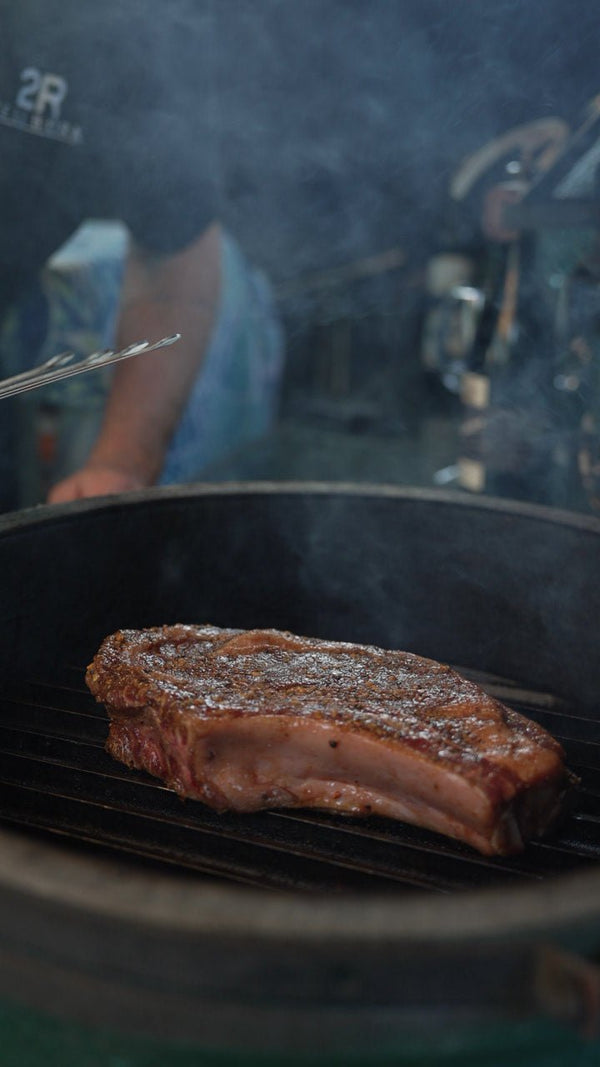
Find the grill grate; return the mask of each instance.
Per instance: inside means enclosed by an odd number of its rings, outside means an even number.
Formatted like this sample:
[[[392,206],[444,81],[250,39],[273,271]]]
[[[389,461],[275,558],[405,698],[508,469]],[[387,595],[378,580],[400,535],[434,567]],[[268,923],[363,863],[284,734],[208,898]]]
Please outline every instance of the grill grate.
[[[441,892],[539,880],[589,865],[600,859],[600,750],[598,722],[550,695],[529,691],[505,680],[461,670],[506,704],[538,721],[564,744],[569,767],[582,779],[575,806],[559,832],[547,841],[532,843],[521,857],[488,859],[461,844],[409,825],[376,818],[364,820],[311,812],[264,812],[252,815],[218,815],[194,801],[183,801],[148,775],[122,767],[104,751],[107,717],[81,683],[82,669],[65,669],[64,682],[14,682],[5,687],[0,703],[0,817],[6,823],[75,840],[150,861],[265,888],[319,891],[420,889]]]

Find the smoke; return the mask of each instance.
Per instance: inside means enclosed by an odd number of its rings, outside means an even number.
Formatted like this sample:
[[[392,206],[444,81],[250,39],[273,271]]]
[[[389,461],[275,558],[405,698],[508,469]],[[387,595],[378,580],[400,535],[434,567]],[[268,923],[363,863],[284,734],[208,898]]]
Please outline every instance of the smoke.
[[[264,0],[259,4],[228,2],[214,5],[215,79],[220,122],[219,137],[223,209],[232,225],[278,280],[396,243],[413,247],[429,242],[447,191],[448,178],[463,157],[513,125],[556,112],[571,120],[597,89],[596,66],[599,20],[590,4],[565,5],[563,0],[454,0],[352,0]]]
[[[556,112],[572,120],[598,88],[596,78],[599,20],[593,3],[556,0],[213,0],[110,0],[100,6],[90,0],[65,0],[58,20],[55,5],[25,0],[17,8],[47,22],[44,33],[52,40],[67,22],[94,30],[85,72],[91,83],[100,85],[114,117],[136,105],[155,112],[154,140],[148,143],[146,126],[129,132],[139,153],[140,185],[151,180],[152,162],[163,143],[192,163],[200,198],[216,187],[218,210],[254,260],[279,281],[399,244],[413,253],[431,242],[447,191],[449,175],[465,155],[514,124]],[[104,155],[120,163],[119,144],[113,140]],[[122,54],[115,74],[114,50]]]
[[[64,0],[64,19],[93,27],[95,46],[90,52],[88,75],[103,91],[115,116],[132,105],[154,110],[157,120],[152,152],[160,151],[159,137],[194,166],[200,196],[206,195],[210,180],[216,189],[218,210],[254,260],[279,281],[399,244],[413,253],[431,243],[452,172],[464,156],[513,125],[556,112],[572,120],[597,89],[596,72],[599,20],[593,5],[581,0],[566,5],[564,0],[204,0],[115,0],[99,6],[89,0]],[[153,168],[143,125],[139,132],[140,171]],[[111,56],[117,40],[126,45],[127,62],[120,64],[117,78]],[[36,0],[23,0],[42,19],[46,8]],[[119,144],[105,146],[118,165]],[[46,27],[50,36],[61,31],[56,19]]]

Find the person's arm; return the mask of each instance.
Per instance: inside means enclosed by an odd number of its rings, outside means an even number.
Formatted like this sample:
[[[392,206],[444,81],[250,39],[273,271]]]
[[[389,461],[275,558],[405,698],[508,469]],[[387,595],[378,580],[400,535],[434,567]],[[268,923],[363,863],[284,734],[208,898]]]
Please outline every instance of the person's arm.
[[[117,365],[99,436],[84,467],[52,488],[48,496],[49,502],[59,502],[145,487],[154,483],[159,476],[167,448],[201,364],[214,323],[220,292],[220,226],[215,223],[189,247],[173,255],[154,257],[132,246],[125,269],[116,344],[121,347],[143,339],[154,340],[179,332],[182,337],[173,347],[133,358]]]

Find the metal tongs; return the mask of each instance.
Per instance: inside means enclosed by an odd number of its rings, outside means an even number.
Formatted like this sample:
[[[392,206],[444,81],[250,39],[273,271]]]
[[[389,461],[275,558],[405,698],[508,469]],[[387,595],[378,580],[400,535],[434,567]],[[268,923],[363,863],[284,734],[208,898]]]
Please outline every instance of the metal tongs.
[[[115,363],[137,355],[170,346],[180,339],[181,334],[175,334],[153,343],[146,341],[135,343],[117,352],[108,349],[99,351],[78,359],[74,352],[65,352],[55,355],[40,365],[30,370],[0,381],[0,400],[46,385],[53,382]]]

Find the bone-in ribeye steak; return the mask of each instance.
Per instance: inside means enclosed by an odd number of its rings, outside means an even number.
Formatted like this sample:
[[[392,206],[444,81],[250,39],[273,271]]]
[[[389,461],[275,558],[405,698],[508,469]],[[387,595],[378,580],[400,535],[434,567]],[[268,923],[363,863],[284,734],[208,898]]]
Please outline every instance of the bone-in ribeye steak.
[[[157,776],[181,795],[198,799],[216,810],[245,812],[282,807],[309,807],[358,815],[376,814],[416,824],[467,842],[485,854],[506,854],[520,850],[526,841],[545,832],[559,814],[569,778],[561,746],[543,728],[505,706],[443,664],[402,651],[301,637],[275,630],[235,630],[206,625],[176,625],[139,630],[122,630],[105,639],[85,676],[91,692],[106,706],[111,721],[107,749],[116,759]]]

